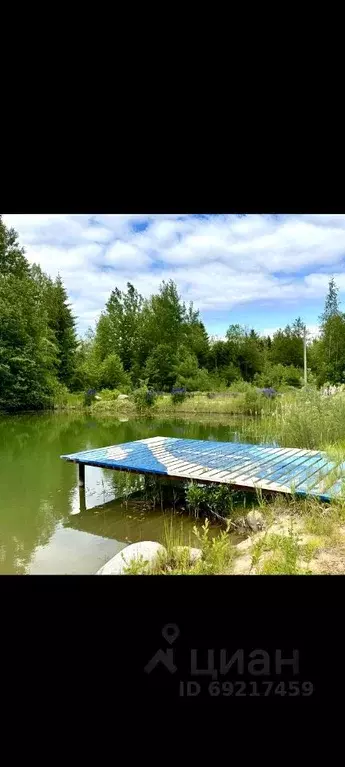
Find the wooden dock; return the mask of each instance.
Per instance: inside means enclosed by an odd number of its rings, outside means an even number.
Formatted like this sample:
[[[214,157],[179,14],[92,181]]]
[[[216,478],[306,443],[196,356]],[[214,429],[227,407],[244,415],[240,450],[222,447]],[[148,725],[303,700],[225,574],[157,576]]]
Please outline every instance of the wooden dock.
[[[62,459],[79,464],[79,484],[84,486],[85,465],[96,466],[109,469],[168,477],[188,481],[227,484],[239,489],[247,489],[315,496],[327,501],[341,495],[345,486],[345,463],[337,464],[329,459],[325,452],[292,448],[280,448],[242,443],[184,439],[157,436],[155,437],[61,456]]]

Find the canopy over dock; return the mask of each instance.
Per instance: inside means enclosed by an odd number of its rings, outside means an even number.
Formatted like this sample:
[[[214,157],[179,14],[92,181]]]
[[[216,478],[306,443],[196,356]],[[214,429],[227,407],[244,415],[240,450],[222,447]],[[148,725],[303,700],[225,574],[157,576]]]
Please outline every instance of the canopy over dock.
[[[317,496],[324,501],[342,495],[343,481],[345,477],[345,464],[335,464],[324,452],[292,448],[281,448],[232,442],[183,439],[157,436],[150,438],[61,456],[61,458],[79,464],[79,474],[80,484],[84,485],[84,475],[85,465],[96,466],[115,470],[148,474],[198,482],[227,484],[242,489],[259,489],[267,491]]]

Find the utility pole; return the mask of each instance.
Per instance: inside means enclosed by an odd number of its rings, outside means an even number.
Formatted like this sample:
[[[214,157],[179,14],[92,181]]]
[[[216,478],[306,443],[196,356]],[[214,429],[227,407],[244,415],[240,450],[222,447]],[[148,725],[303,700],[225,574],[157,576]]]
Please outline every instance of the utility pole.
[[[304,325],[303,345],[304,351],[304,384],[306,387],[307,383],[307,362],[306,343],[306,334],[307,336],[306,326]]]

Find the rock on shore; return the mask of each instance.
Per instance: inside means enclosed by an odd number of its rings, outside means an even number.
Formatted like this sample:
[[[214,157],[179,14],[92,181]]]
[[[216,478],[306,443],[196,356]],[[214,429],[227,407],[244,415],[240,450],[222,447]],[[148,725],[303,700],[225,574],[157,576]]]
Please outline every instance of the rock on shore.
[[[103,567],[98,570],[97,575],[117,575],[126,574],[125,571],[134,560],[139,560],[145,563],[145,570],[149,571],[152,566],[154,566],[159,555],[167,555],[166,548],[157,542],[147,541],[142,541],[130,545],[124,549],[107,562]]]

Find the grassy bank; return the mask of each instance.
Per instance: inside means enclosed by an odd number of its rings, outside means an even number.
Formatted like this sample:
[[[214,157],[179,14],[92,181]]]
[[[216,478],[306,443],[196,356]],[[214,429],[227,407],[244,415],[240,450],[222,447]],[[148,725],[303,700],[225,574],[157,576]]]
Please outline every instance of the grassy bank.
[[[135,561],[127,569],[126,574],[179,575],[216,575],[220,574],[237,575],[273,575],[286,574],[295,575],[345,573],[345,506],[341,504],[325,505],[313,500],[300,501],[277,496],[272,502],[261,502],[260,509],[263,519],[264,530],[245,537],[241,542],[234,542],[230,518],[225,529],[214,533],[207,517],[201,528],[193,528],[193,538],[189,543],[195,553],[197,547],[199,556],[194,560],[187,546],[180,544],[184,537],[173,532],[172,526],[167,526],[165,545],[167,553],[159,558],[153,568],[148,572],[144,561]]]
[[[82,410],[96,414],[106,414],[134,416],[138,415],[158,417],[166,415],[175,417],[184,416],[196,417],[201,416],[250,416],[243,423],[243,431],[248,441],[276,444],[282,447],[295,447],[309,449],[318,449],[345,445],[345,393],[341,392],[332,396],[324,396],[315,389],[288,391],[271,400],[256,391],[254,387],[250,387],[246,391],[237,393],[229,391],[213,398],[206,393],[201,393],[188,397],[179,402],[175,402],[170,394],[158,396],[152,405],[145,407],[138,407],[132,395],[126,399],[110,397],[111,392],[103,393],[89,407],[85,407],[84,394],[68,394],[54,405],[56,410]]]
[[[232,415],[244,413],[246,411],[245,404],[245,394],[240,394],[237,396],[221,396],[214,399],[211,398],[205,393],[186,398],[183,402],[173,403],[171,395],[163,395],[158,398],[155,407],[157,413],[165,413],[179,415],[192,414],[190,415],[201,414],[227,414]]]
[[[179,485],[173,500],[174,486],[170,483],[162,483],[150,477],[144,493],[145,503],[152,507],[182,509],[191,515],[203,519],[203,525],[194,528],[188,544],[192,549],[193,556],[185,545],[186,537],[183,533],[183,516],[179,534],[171,523],[167,522],[164,544],[167,552],[156,563],[150,574],[188,574],[192,575],[205,574],[308,574],[345,572],[345,499],[330,503],[323,503],[314,498],[301,498],[289,495],[274,495],[264,498],[260,492],[255,493],[236,491],[227,486],[212,485],[204,486],[190,482],[185,486]],[[129,574],[147,574],[145,563],[136,561],[129,568]]]
[[[319,449],[341,444],[345,442],[345,396],[343,392],[330,396],[323,396],[317,389],[310,389],[287,393],[276,399],[270,411],[264,410],[260,419],[248,424],[247,437],[264,442],[275,442],[282,447],[295,447],[309,449]]]
[[[185,550],[178,549],[180,543],[167,539],[166,546],[168,553],[166,559],[157,565],[156,572],[163,574],[241,573],[252,574],[296,574],[345,572],[345,505],[343,501],[327,504],[310,499],[304,501],[291,497],[285,498],[280,495],[269,501],[254,495],[234,493],[225,488],[213,488],[206,497],[201,486],[191,485],[182,503],[186,513],[203,516],[205,529],[193,538],[191,545],[200,549],[201,555],[196,562],[190,562]],[[95,401],[87,411],[95,416],[136,419],[152,415],[152,431],[160,418],[179,418],[208,423],[205,439],[212,434],[211,423],[217,421],[225,426],[223,439],[233,439],[236,429],[236,439],[250,442],[275,444],[285,447],[326,450],[332,459],[341,462],[345,457],[345,394],[341,391],[326,397],[314,388],[286,391],[271,401],[259,394],[254,387],[248,387],[243,392],[227,391],[215,397],[200,393],[176,403],[169,394],[160,396],[150,407],[138,409],[132,395],[125,399],[111,398],[108,392],[100,394],[101,399]],[[253,508],[261,513],[264,523],[264,529],[252,534],[244,522],[247,512]],[[84,410],[84,395],[68,395],[68,400],[62,407],[67,410]],[[175,499],[159,498],[157,502],[161,508],[174,508]],[[233,532],[247,537],[241,543],[234,542]],[[225,518],[225,522],[215,521],[215,514]],[[136,571],[140,573],[140,563],[135,563]],[[147,431],[147,419],[143,427]]]
[[[146,407],[139,407],[133,394],[129,395],[127,399],[111,396],[111,392],[100,392],[97,400],[87,407],[85,404],[85,397],[83,393],[68,393],[56,398],[54,408],[58,410],[81,410],[87,408],[90,412],[129,413],[145,412],[152,415],[202,415],[206,414],[225,415],[261,415],[272,410],[273,403],[265,397],[257,392],[255,388],[249,386],[246,391],[240,392],[229,391],[212,395],[208,393],[198,393],[188,396],[177,402],[170,394],[161,395],[156,398],[153,404]]]
[[[237,434],[237,439],[255,443],[272,444],[282,447],[313,449],[325,449],[333,460],[341,461],[345,459],[345,395],[342,391],[332,396],[325,396],[314,388],[283,392],[279,397],[270,400],[258,393],[252,386],[244,392],[237,393],[227,392],[214,398],[200,393],[177,402],[168,394],[159,396],[149,407],[138,407],[132,395],[124,399],[111,397],[111,392],[100,393],[99,398],[87,408],[83,394],[69,394],[55,404],[55,410],[87,412],[96,416],[107,416],[135,418],[140,417],[158,417],[201,419],[218,419],[224,422],[224,418],[229,417],[229,439],[233,438],[234,428]]]

